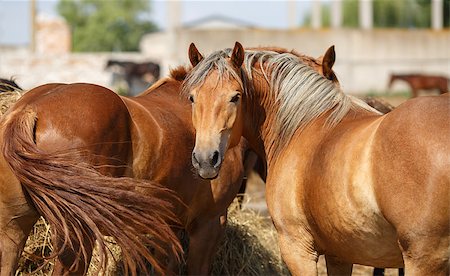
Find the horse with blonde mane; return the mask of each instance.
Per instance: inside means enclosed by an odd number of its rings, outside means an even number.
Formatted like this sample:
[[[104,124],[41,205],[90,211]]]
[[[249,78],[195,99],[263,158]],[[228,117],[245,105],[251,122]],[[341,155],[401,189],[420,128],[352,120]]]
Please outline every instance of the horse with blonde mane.
[[[183,86],[183,94],[192,101],[192,118],[196,133],[196,143],[192,154],[193,164],[201,177],[208,178],[215,177],[219,171],[224,154],[235,146],[242,136],[248,140],[250,147],[266,160],[268,172],[266,186],[267,205],[277,232],[282,256],[293,275],[316,275],[318,255],[325,255],[329,275],[350,275],[353,263],[378,267],[404,267],[408,275],[449,275],[449,225],[450,133],[447,119],[450,113],[450,95],[417,98],[408,101],[386,115],[382,115],[360,100],[344,94],[341,88],[290,53],[244,50],[240,43],[236,43],[234,48],[217,51],[206,57],[202,56],[193,43],[189,49],[189,57],[194,68],[188,75]]]

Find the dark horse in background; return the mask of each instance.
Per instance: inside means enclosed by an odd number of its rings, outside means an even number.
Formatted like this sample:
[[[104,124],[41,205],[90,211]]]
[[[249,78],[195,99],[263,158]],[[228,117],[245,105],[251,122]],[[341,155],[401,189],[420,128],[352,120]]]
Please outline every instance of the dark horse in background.
[[[434,90],[438,90],[440,95],[448,92],[448,83],[449,79],[445,76],[441,76],[418,74],[391,74],[388,88],[391,88],[394,81],[401,80],[408,83],[412,91],[412,97],[417,97],[420,90],[428,90],[426,91]]]
[[[117,81],[117,77],[124,79],[127,83],[130,95],[136,95],[143,91],[160,78],[160,67],[157,63],[149,62],[137,63],[129,61],[108,60],[106,67],[106,69],[113,69],[113,83]]]
[[[0,93],[3,92],[9,92],[18,91],[16,90],[22,91],[23,89],[17,85],[15,81],[12,79],[8,79],[0,78]]]

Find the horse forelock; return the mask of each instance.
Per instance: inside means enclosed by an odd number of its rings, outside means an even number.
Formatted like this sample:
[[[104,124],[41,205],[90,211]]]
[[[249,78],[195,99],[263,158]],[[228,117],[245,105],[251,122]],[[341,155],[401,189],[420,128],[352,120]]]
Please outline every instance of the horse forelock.
[[[188,75],[183,86],[183,94],[187,95],[193,87],[200,87],[212,70],[217,70],[219,78],[226,79],[233,78],[237,80],[243,88],[244,93],[254,93],[250,87],[256,78],[263,77],[268,87],[267,91],[273,99],[271,105],[265,108],[273,109],[267,113],[273,114],[275,126],[269,131],[269,135],[278,138],[280,147],[290,141],[295,132],[304,128],[311,122],[326,112],[332,110],[326,121],[326,127],[332,127],[339,123],[352,107],[364,109],[373,112],[377,112],[365,103],[347,95],[332,81],[327,79],[312,68],[311,63],[314,59],[296,52],[279,52],[268,50],[263,51],[253,50],[246,50],[243,66],[244,76],[240,76],[227,59],[231,53],[231,49],[225,49],[214,53],[202,60]],[[280,150],[276,147],[275,153]]]
[[[182,90],[182,95],[188,95],[193,88],[202,86],[204,82],[207,77],[213,70],[217,70],[219,82],[225,80],[233,79],[239,82],[242,89],[244,89],[244,85],[241,79],[241,76],[229,62],[228,59],[231,55],[232,49],[228,48],[226,49],[217,51],[206,57],[196,66],[189,72],[186,78],[183,83]]]

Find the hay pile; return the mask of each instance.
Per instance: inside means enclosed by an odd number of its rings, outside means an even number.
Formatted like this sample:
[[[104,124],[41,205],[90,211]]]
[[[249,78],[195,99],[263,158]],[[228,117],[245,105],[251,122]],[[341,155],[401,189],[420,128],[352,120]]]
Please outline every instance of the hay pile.
[[[276,240],[275,231],[270,221],[265,217],[260,216],[249,210],[239,210],[236,202],[230,207],[229,216],[229,221],[225,233],[225,237],[219,248],[213,264],[212,275],[288,275],[289,273],[280,256]],[[30,274],[37,275],[50,275],[54,264],[53,260],[39,260],[29,254],[32,253],[38,256],[48,256],[51,251],[50,233],[50,229],[42,217],[34,227],[32,234],[28,238],[16,275]],[[113,258],[109,260],[117,260],[117,263],[109,263],[107,269],[106,275],[121,275],[120,271],[120,248],[117,246],[112,238],[106,237]],[[98,275],[98,257],[94,250],[94,256],[89,268],[88,275]]]
[[[9,108],[11,106],[22,96],[23,92],[16,90],[17,91],[7,92],[1,92],[0,95],[0,115],[3,115]]]
[[[29,236],[26,243],[24,250],[20,259],[16,275],[26,274],[41,275],[48,275],[51,273],[54,263],[52,260],[48,260],[44,261],[41,257],[49,256],[53,248],[51,242],[50,227],[42,217],[35,223],[32,231]]]
[[[229,207],[228,224],[225,231],[225,237],[219,249],[213,264],[212,275],[288,275],[289,273],[281,258],[276,237],[276,232],[270,220],[266,217],[260,216],[251,210],[239,210],[236,202]]]

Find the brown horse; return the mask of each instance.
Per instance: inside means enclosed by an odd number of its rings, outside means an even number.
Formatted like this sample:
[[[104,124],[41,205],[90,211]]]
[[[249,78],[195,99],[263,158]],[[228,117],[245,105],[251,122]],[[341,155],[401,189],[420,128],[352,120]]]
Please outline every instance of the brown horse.
[[[32,226],[41,214],[51,224],[54,240],[54,256],[58,256],[65,267],[84,273],[87,267],[95,241],[99,243],[100,267],[104,269],[108,258],[107,250],[102,234],[113,236],[123,250],[125,269],[133,274],[137,268],[145,270],[147,260],[161,273],[165,265],[155,258],[146,246],[150,246],[158,253],[166,256],[178,254],[181,249],[176,235],[172,232],[170,224],[174,224],[176,220],[172,206],[164,200],[175,200],[175,195],[157,183],[128,178],[114,178],[109,176],[123,176],[125,169],[118,161],[102,162],[101,154],[112,151],[120,154],[130,145],[114,143],[117,137],[128,142],[129,133],[122,132],[131,121],[127,113],[117,114],[116,110],[126,110],[120,98],[99,93],[96,86],[78,86],[85,95],[84,99],[70,98],[70,91],[65,99],[56,96],[68,86],[55,84],[38,87],[26,94],[0,120],[0,141],[2,153],[0,159],[0,275],[14,275],[18,260]],[[103,107],[103,112],[92,112],[108,99],[109,105]],[[147,191],[146,196],[136,192],[136,186]],[[94,167],[103,164],[114,165],[110,166]],[[103,143],[91,144],[102,139]],[[79,103],[83,108],[76,108]],[[56,269],[55,273],[63,273]]]
[[[246,144],[229,152],[222,173],[214,180],[203,180],[194,174],[191,162],[191,153],[194,143],[194,131],[191,120],[190,103],[179,96],[181,81],[176,79],[185,76],[184,68],[174,72],[175,78],[165,78],[138,97],[120,97],[106,88],[90,84],[50,84],[36,88],[28,92],[10,111],[9,117],[16,118],[17,125],[23,124],[24,118],[15,114],[21,114],[18,110],[30,110],[36,115],[29,118],[31,131],[29,139],[33,139],[39,151],[52,153],[69,149],[82,149],[88,152],[88,158],[84,155],[79,158],[99,168],[101,173],[114,177],[125,176],[156,181],[179,197],[181,202],[162,193],[142,188],[142,194],[152,197],[154,193],[160,193],[161,202],[167,198],[173,205],[176,218],[188,233],[190,239],[187,260],[187,269],[190,274],[207,274],[218,242],[224,230],[227,208],[236,195],[241,183],[243,172],[242,157]],[[67,265],[78,260],[76,254],[66,251],[56,264],[54,274],[59,275],[67,272]],[[22,231],[25,237],[37,217],[33,216]],[[91,247],[84,246],[87,262],[91,256]],[[85,267],[70,270],[74,274],[80,274]],[[177,258],[171,258],[170,265],[176,266]],[[154,213],[149,209],[149,214],[141,219],[146,219]],[[123,186],[128,189],[133,188],[125,186],[131,182],[125,182]],[[39,158],[30,163],[34,162],[39,163]],[[90,184],[95,190],[95,183]],[[145,229],[153,226],[149,224]],[[163,257],[168,254],[159,254]]]
[[[391,88],[394,82],[395,81],[400,80],[404,81],[409,84],[412,91],[412,97],[417,97],[419,94],[419,90],[437,90],[441,94],[448,92],[448,84],[449,80],[447,77],[418,74],[391,74],[388,87]]]
[[[267,204],[278,234],[283,259],[293,274],[316,275],[318,255],[325,254],[329,274],[350,275],[353,263],[381,267],[405,267],[406,273],[413,275],[449,275],[449,233],[450,133],[447,119],[450,113],[450,98],[448,94],[437,97],[421,97],[409,101],[383,116],[363,102],[343,93],[340,88],[289,53],[277,53],[262,51],[245,51],[238,42],[234,48],[217,51],[204,59],[192,43],[188,54],[194,69],[188,74],[182,90],[193,103],[193,122],[196,129],[196,143],[193,153],[194,166],[202,177],[211,178],[219,172],[222,156],[244,136],[255,151],[267,161],[268,172],[266,186]]]
[[[145,89],[157,81],[160,77],[160,67],[158,64],[151,62],[138,63],[127,61],[107,60],[106,70],[107,69],[113,68],[113,84],[117,81],[117,77],[121,76],[127,82],[129,95],[136,95],[140,93],[144,89],[139,89],[139,86],[144,86]],[[116,74],[118,70],[119,74]]]

